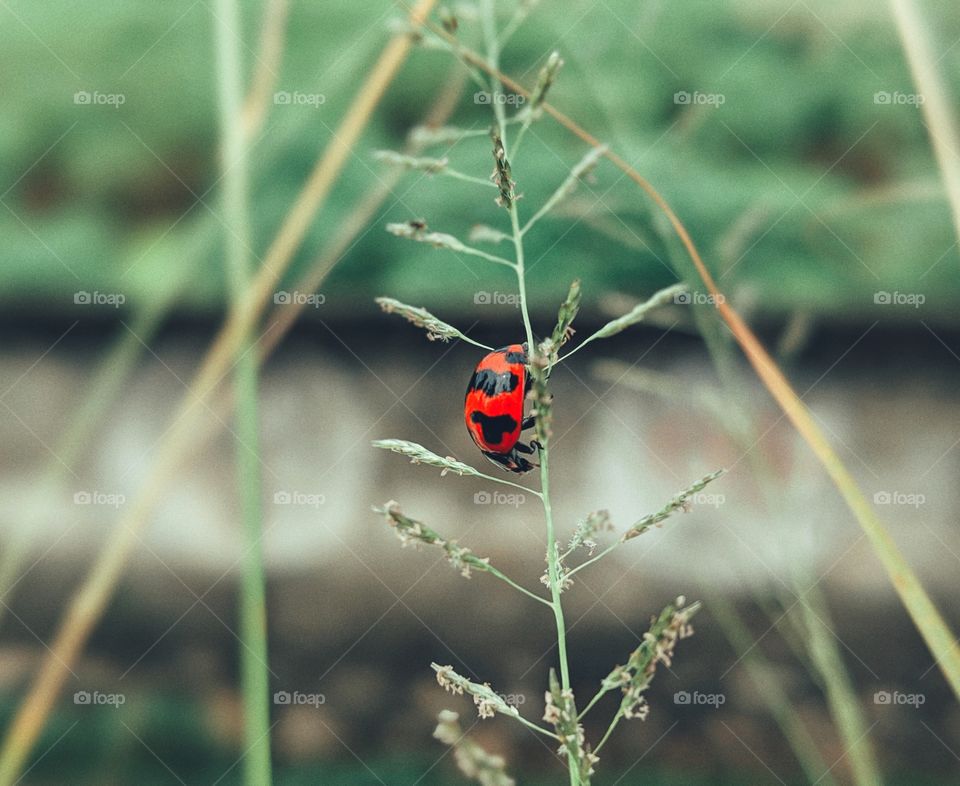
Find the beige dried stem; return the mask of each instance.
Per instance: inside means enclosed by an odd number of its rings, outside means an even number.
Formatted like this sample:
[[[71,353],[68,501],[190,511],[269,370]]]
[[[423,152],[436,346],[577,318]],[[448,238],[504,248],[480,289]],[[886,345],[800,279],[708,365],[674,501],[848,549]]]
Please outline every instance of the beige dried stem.
[[[242,125],[246,138],[251,140],[263,125],[281,65],[284,48],[286,26],[289,9],[289,0],[267,0],[262,22],[260,43],[256,57],[256,65],[251,81],[251,85],[242,109]]]

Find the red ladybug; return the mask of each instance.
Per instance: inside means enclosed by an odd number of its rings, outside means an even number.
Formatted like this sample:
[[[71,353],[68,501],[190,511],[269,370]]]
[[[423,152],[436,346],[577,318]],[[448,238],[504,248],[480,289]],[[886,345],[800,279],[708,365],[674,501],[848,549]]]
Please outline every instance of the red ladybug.
[[[527,344],[514,344],[489,352],[478,364],[467,387],[464,408],[465,423],[472,439],[489,460],[510,471],[521,474],[537,467],[520,454],[533,455],[538,447],[537,443],[526,444],[518,441],[522,430],[532,427],[535,421],[534,417],[523,418],[524,402],[532,381],[527,368]]]

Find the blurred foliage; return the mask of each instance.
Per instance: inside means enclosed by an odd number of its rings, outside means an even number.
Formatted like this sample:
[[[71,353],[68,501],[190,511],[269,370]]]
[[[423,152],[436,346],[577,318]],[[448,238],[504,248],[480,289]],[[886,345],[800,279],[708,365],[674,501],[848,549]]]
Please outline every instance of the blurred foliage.
[[[873,296],[877,290],[925,292],[928,319],[953,318],[960,288],[952,225],[920,113],[914,104],[875,103],[876,92],[911,94],[913,90],[891,21],[882,5],[864,0],[689,2],[577,1],[541,4],[504,52],[504,70],[531,86],[546,55],[557,47],[567,62],[550,98],[637,166],[675,207],[726,287],[761,313],[807,308],[837,318],[915,317],[913,308],[877,310]],[[220,241],[210,10],[189,0],[150,4],[10,1],[1,11],[3,121],[0,126],[1,233],[0,279],[6,311],[56,314],[74,309],[74,291],[124,292],[127,309],[143,305],[186,275],[176,308],[185,313],[220,311],[225,297]],[[400,12],[386,0],[361,0],[348,4],[293,2],[278,90],[323,95],[320,105],[274,105],[252,151],[255,174],[256,251],[262,255]],[[473,223],[504,221],[486,189],[412,172],[399,183],[382,214],[325,284],[324,314],[373,314],[372,296],[384,293],[436,309],[513,318],[512,308],[479,310],[473,302],[477,291],[512,291],[508,272],[394,238],[381,231],[386,222],[422,217],[435,229],[465,237]],[[528,240],[533,304],[544,309],[560,300],[574,275],[584,278],[587,307],[599,292],[615,290],[640,295],[675,279],[647,201],[606,163],[565,212],[544,222]],[[383,171],[372,151],[400,147],[456,64],[443,51],[417,50],[387,95],[328,206],[315,222],[286,283],[294,280]],[[514,170],[528,215],[582,155],[582,145],[545,118],[529,134]],[[928,2],[946,75],[958,73],[960,20],[947,2]],[[482,135],[456,145],[448,154],[459,169],[484,176],[491,169],[489,143]],[[483,128],[490,107],[476,104],[469,81],[454,122]],[[249,63],[255,60],[262,3],[245,3]],[[472,47],[479,43],[478,23],[461,3],[459,36]],[[124,96],[121,106],[74,103],[77,90]],[[722,105],[674,102],[679,91],[722,96]]]
[[[106,708],[93,710],[72,708],[58,715],[45,733],[40,748],[48,752],[32,766],[25,784],[103,785],[105,771],[110,773],[111,782],[163,786],[179,781],[189,783],[216,783],[227,786],[242,783],[236,750],[214,739],[209,732],[210,709],[195,701],[151,695],[149,714]],[[433,742],[417,752],[369,755],[366,750],[361,763],[345,749],[330,761],[277,762],[274,782],[282,786],[366,786],[409,784],[413,786],[462,786],[467,783],[438,743]],[[659,767],[644,760],[597,778],[598,786],[641,783],[651,786],[746,786],[767,775],[758,764],[756,771],[707,771],[693,762],[684,767]],[[530,763],[514,762],[509,769],[526,786],[546,786],[557,782],[556,776],[527,771]],[[936,786],[947,781],[912,773],[892,773],[886,782],[892,786]],[[15,702],[0,695],[0,721],[8,722]]]

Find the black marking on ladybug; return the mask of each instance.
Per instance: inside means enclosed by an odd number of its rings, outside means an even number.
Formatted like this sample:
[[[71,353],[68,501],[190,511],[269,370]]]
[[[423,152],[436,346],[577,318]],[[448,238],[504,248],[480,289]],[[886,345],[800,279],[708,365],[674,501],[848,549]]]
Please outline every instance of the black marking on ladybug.
[[[525,352],[505,351],[505,358],[506,362],[511,363],[527,364],[527,357]]]
[[[479,411],[473,411],[470,416],[472,421],[481,427],[484,439],[488,444],[495,445],[501,442],[506,434],[512,433],[517,427],[518,423],[512,416],[506,414],[491,416]]]
[[[472,377],[468,386],[468,393],[473,390],[479,390],[491,397],[504,392],[512,392],[520,382],[517,375],[509,371],[498,374],[489,369],[483,369],[475,372]]]

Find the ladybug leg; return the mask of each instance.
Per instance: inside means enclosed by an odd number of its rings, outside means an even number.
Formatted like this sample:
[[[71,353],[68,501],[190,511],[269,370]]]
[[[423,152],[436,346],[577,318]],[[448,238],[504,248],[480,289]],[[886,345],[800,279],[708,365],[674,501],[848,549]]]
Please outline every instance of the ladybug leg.
[[[511,453],[502,454],[483,451],[483,455],[492,463],[496,464],[507,470],[513,471],[513,462],[511,457]]]
[[[511,471],[517,474],[524,474],[538,467],[540,465],[534,464],[519,454],[518,449],[523,443],[517,443],[509,455],[512,463]],[[523,444],[522,448],[529,448]],[[531,448],[530,452],[533,452]]]
[[[537,448],[532,444],[529,445],[521,442],[517,442],[514,447],[514,451],[527,455],[531,455],[536,453]]]
[[[538,466],[530,462],[518,453],[516,445],[510,452],[502,454],[483,452],[487,459],[506,470],[518,474],[525,474]]]
[[[533,427],[535,425],[536,417],[532,415],[524,418],[521,424],[521,430],[526,430]]]

